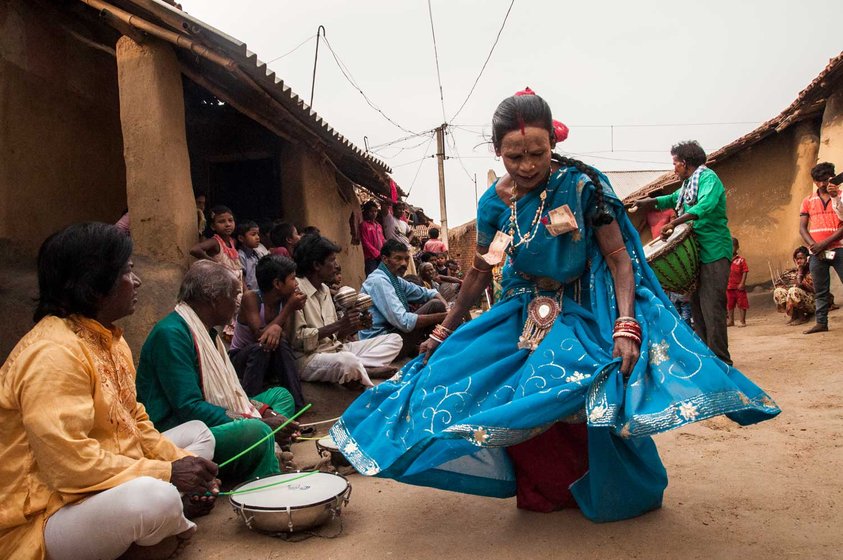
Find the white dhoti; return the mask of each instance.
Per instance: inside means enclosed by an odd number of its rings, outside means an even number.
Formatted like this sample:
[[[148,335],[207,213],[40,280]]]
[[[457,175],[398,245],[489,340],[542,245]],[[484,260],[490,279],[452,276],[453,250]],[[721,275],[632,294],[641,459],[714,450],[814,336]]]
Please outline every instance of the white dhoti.
[[[195,527],[194,523],[184,517],[182,498],[176,487],[170,483],[147,476],[143,476],[90,496],[79,502],[62,507],[48,519],[45,529],[45,541],[48,560],[116,559],[133,544],[152,546],[171,536],[177,535]],[[162,433],[178,446],[196,455],[211,460],[214,452],[214,437],[203,422],[191,421]]]
[[[367,387],[374,386],[366,371],[365,367],[381,367],[389,365],[397,356],[401,350],[403,341],[400,335],[392,333],[343,344],[340,351],[316,353],[299,372],[300,378],[304,381],[315,381],[341,383],[356,381]]]

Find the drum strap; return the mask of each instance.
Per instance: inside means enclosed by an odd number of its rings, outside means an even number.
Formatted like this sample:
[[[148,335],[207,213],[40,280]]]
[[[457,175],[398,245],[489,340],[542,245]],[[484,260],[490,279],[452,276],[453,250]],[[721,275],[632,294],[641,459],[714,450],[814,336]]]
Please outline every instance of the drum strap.
[[[694,206],[697,202],[699,183],[699,179],[702,172],[708,168],[704,165],[700,165],[689,178],[683,184],[680,191],[675,209],[678,218],[685,214],[684,205]]]

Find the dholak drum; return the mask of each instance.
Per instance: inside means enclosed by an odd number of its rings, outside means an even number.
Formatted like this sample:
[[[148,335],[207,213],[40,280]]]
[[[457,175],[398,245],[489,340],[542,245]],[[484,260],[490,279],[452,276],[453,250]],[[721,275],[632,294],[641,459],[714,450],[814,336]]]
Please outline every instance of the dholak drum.
[[[338,447],[330,435],[321,438],[316,441],[316,447],[321,457],[323,452],[330,452],[331,463],[335,468],[342,467],[347,467],[351,465],[346,458],[345,458],[339,450]]]
[[[665,242],[659,237],[644,246],[645,257],[665,290],[686,295],[694,291],[696,287],[699,270],[699,246],[690,224],[685,223],[678,226]]]
[[[338,474],[319,472],[312,474],[297,472],[275,475],[245,483],[236,487],[230,497],[230,501],[234,509],[250,529],[270,533],[290,533],[314,528],[341,515],[342,509],[348,502],[351,494],[351,487],[346,478]],[[267,485],[299,477],[303,477],[289,483],[258,489]]]

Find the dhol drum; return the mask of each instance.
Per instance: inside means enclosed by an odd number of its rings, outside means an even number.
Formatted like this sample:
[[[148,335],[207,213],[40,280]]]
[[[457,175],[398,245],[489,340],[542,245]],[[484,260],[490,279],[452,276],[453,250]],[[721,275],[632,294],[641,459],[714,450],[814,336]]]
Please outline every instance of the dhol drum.
[[[321,472],[309,473],[296,472],[270,476],[262,479],[257,479],[240,485],[234,489],[229,499],[234,509],[250,529],[270,533],[291,533],[311,529],[340,516],[343,508],[348,503],[352,487],[344,476],[338,474]],[[289,483],[282,482],[290,479]]]
[[[699,271],[699,246],[690,224],[685,223],[678,225],[668,239],[664,241],[659,237],[644,246],[644,252],[647,260],[665,290],[685,295],[689,294],[696,290]]]
[[[322,457],[324,451],[330,453],[331,463],[335,468],[351,466],[349,462],[342,454],[331,436],[329,435],[315,441],[317,450]]]

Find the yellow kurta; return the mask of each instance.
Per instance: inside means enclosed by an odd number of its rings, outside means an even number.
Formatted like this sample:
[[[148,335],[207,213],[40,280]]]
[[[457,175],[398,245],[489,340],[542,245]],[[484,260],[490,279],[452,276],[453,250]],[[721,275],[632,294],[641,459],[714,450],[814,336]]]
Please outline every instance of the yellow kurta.
[[[171,478],[171,462],[188,455],[159,433],[150,422],[144,407],[136,400],[135,375],[131,352],[119,329],[110,330],[93,320],[77,316],[65,319],[50,316],[41,320],[16,346],[0,370],[0,558],[45,558],[44,533],[46,520],[61,507],[141,476],[149,476],[166,481]],[[91,539],[104,528],[90,527]]]

